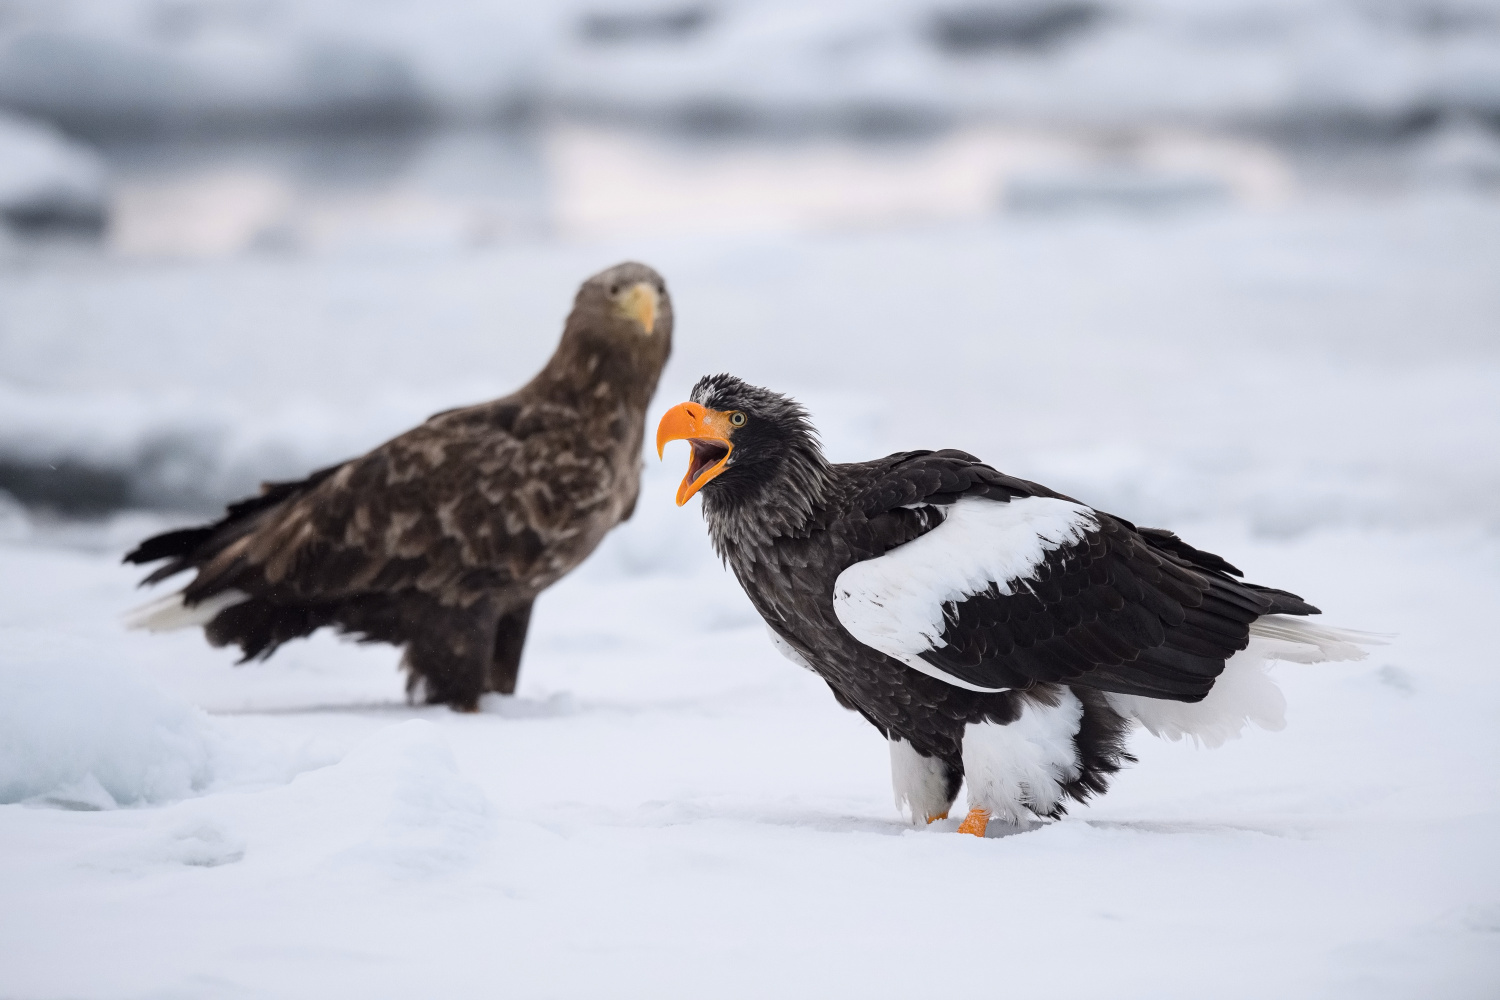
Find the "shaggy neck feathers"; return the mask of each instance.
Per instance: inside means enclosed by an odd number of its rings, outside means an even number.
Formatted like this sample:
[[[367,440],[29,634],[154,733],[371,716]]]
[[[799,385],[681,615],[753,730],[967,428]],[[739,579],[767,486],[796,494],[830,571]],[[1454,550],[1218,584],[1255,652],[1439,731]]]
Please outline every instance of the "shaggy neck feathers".
[[[779,463],[765,463],[766,467],[756,468],[753,475],[732,483],[713,483],[702,491],[704,514],[714,546],[721,558],[730,559],[733,550],[750,559],[754,559],[753,550],[770,545],[776,538],[803,534],[825,507],[833,484],[833,470],[814,441],[810,448],[790,450]]]
[[[745,383],[728,375],[703,378],[693,390],[692,400],[717,411],[744,411],[750,420],[734,437],[734,449],[728,468],[701,491],[704,514],[715,549],[724,560],[755,559],[755,550],[771,544],[776,538],[803,534],[826,508],[835,490],[835,470],[825,457],[805,410],[792,399]]]

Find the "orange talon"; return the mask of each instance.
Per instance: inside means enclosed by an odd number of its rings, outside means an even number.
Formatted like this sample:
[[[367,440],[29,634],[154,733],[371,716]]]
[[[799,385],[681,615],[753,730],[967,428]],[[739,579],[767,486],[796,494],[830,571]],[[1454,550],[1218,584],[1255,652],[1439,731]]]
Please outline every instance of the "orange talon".
[[[985,836],[990,813],[986,810],[979,808],[972,808],[958,828],[958,833],[969,834],[980,837]]]
[[[949,812],[945,811],[941,813],[927,816],[925,821],[929,824],[941,820],[946,820]]]

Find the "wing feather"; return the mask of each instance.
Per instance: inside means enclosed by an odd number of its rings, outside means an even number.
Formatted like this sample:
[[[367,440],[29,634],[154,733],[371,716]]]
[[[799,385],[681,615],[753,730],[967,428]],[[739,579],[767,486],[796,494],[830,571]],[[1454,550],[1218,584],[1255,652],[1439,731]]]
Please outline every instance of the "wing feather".
[[[523,438],[497,429],[480,407],[446,413],[309,483],[304,489],[263,510],[204,560],[187,596],[194,601],[230,586],[298,602],[321,602],[376,592],[415,590],[450,605],[464,605],[476,595],[514,582],[552,575],[548,561],[579,534],[593,534],[591,523],[614,498],[611,471],[604,461],[577,448],[577,414],[537,412],[534,405],[513,421]]]
[[[231,590],[249,599],[219,614],[207,629],[212,642],[239,644],[247,656],[268,655],[280,643],[328,624],[381,641],[407,642],[424,622],[447,633],[454,630],[512,592],[535,593],[572,567],[618,519],[621,494],[610,441],[592,430],[576,409],[521,396],[440,414],[361,457],[295,482],[266,484],[260,496],[232,505],[221,522],[150,538],[126,558],[138,563],[171,560],[147,578],[151,583],[188,568],[198,572],[182,594],[189,607]]]
[[[834,586],[834,610],[845,629],[859,641],[928,674],[970,690],[993,691],[1045,683],[1075,683],[1124,694],[1195,701],[1206,695],[1231,655],[1247,646],[1250,624],[1267,613],[1315,613],[1297,596],[1241,582],[1239,571],[1218,556],[1198,550],[1166,531],[1140,528],[1034,484],[999,473],[963,452],[909,452],[891,457],[883,474],[855,499],[876,533],[892,540],[881,554],[844,569]],[[925,505],[940,512],[920,534],[882,526],[882,519],[905,516]]]

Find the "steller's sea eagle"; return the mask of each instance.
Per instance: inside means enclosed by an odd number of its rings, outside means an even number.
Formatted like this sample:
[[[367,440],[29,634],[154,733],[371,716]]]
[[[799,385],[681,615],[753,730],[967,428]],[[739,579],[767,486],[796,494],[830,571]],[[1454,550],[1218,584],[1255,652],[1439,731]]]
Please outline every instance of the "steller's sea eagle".
[[[139,610],[130,624],[157,631],[201,624],[212,645],[239,645],[245,660],[268,657],[281,644],[327,625],[369,641],[402,645],[410,695],[472,711],[483,692],[513,693],[532,606],[537,595],[580,563],[611,528],[630,517],[638,496],[645,411],[670,352],[674,313],[664,282],[652,268],[631,261],[600,272],[582,284],[554,355],[532,380],[509,397],[443,412],[360,457],[314,473],[302,481],[265,484],[260,495],[232,505],[217,523],[162,534],[145,540],[124,559],[137,565],[169,559],[142,582],[152,584],[191,568],[197,574],[185,588]]]
[[[1136,723],[1168,739],[1190,736],[1212,746],[1238,735],[1248,720],[1271,729],[1283,725],[1284,698],[1263,669],[1269,659],[1305,662],[1362,658],[1371,637],[1305,622],[1317,610],[1292,593],[1242,582],[1237,568],[1163,530],[1142,528],[1033,483],[1007,476],[961,450],[911,451],[857,464],[828,463],[804,409],[792,400],[725,374],[700,379],[690,398],[661,419],[656,442],[690,441],[690,465],[676,497],[679,506],[699,491],[713,546],[736,575],[783,655],[823,677],[840,705],[858,712],[888,739],[897,805],[915,821],[945,818],[965,780],[969,811],[960,832],[1025,829],[1107,789],[1108,777],[1131,761],[1124,739]]]

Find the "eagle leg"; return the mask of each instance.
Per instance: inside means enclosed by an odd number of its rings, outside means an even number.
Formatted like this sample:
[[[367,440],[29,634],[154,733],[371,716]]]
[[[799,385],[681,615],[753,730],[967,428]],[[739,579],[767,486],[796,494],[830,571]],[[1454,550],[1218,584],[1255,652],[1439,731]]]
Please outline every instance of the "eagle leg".
[[[489,663],[486,690],[497,692],[503,695],[513,695],[516,687],[523,648],[527,633],[534,599],[500,617],[497,623],[492,655]]]
[[[491,606],[478,605],[468,609],[446,608],[432,613],[423,632],[408,641],[402,664],[408,672],[407,690],[409,698],[419,698],[428,704],[447,704],[456,711],[477,712],[479,697],[486,689],[490,659],[493,653],[498,620]]]
[[[981,837],[985,837],[991,813],[987,810],[980,808],[972,808],[960,825],[957,832]]]
[[[929,824],[947,817],[962,784],[964,774],[961,760],[925,755],[905,739],[892,735],[889,739],[892,781],[897,808],[910,816],[913,823],[923,819]],[[840,697],[835,688],[835,697]]]

